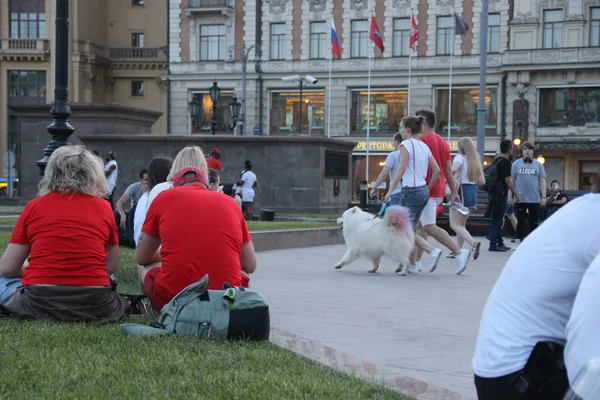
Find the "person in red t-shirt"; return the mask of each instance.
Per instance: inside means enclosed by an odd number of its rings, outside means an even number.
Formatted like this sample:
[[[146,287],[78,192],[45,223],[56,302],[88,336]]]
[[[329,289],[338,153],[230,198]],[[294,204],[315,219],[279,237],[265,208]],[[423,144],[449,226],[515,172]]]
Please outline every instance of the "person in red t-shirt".
[[[421,227],[418,234],[427,240],[429,234],[451,251],[451,256],[456,259],[458,266],[456,273],[461,274],[466,268],[470,255],[470,250],[466,249],[461,249],[445,230],[439,228],[436,224],[437,215],[436,214],[437,208],[443,201],[447,181],[451,191],[450,199],[454,202],[460,203],[460,199],[457,192],[451,169],[451,157],[448,143],[434,131],[436,119],[434,112],[429,110],[419,110],[416,114],[424,119],[423,126],[424,130],[420,138],[429,148],[441,171],[437,180],[430,190],[430,198],[421,215],[420,222]],[[417,271],[418,273],[422,251],[418,251],[417,256]],[[428,172],[427,183],[430,179],[431,171]]]
[[[102,198],[106,195],[106,180],[101,160],[82,146],[65,146],[54,151],[48,162],[40,187],[40,197],[28,202],[18,220],[7,248],[0,262],[0,311],[22,317],[66,321],[115,321],[124,315],[127,303],[110,288],[109,275],[118,269],[118,236],[111,205]]]
[[[209,277],[209,289],[216,290],[222,289],[225,282],[235,286],[242,286],[242,272],[253,273],[256,268],[256,255],[246,223],[239,207],[231,197],[208,189],[209,184],[205,174],[200,169],[193,167],[185,167],[176,173],[173,181],[174,187],[158,195],[148,210],[136,253],[139,275],[143,290],[150,300],[157,312],[185,287],[200,280],[207,273]]]
[[[222,165],[220,161],[220,150],[217,148],[212,148],[211,152],[207,158],[206,159],[208,168],[216,170],[220,172]]]

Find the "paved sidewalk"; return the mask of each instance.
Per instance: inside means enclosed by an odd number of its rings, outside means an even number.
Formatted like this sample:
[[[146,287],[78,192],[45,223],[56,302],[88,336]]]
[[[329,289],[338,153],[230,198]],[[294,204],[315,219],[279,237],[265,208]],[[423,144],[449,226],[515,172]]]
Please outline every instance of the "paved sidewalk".
[[[488,253],[487,240],[482,239],[482,254],[477,261],[471,261],[462,276],[455,276],[456,265],[454,260],[443,258],[436,272],[403,277],[393,274],[395,267],[390,260],[384,258],[378,274],[366,274],[371,262],[362,259],[339,270],[334,270],[333,266],[345,253],[345,245],[340,245],[262,252],[258,253],[259,267],[252,278],[252,287],[263,293],[270,305],[272,327],[330,347],[336,351],[377,366],[395,374],[425,382],[452,392],[440,397],[431,393],[418,398],[476,398],[470,364],[482,309],[489,293],[511,251],[504,253]]]

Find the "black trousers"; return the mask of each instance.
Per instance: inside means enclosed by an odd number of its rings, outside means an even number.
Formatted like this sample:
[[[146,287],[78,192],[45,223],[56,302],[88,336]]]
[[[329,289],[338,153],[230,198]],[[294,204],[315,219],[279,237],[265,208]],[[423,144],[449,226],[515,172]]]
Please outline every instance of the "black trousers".
[[[530,232],[534,230],[539,225],[540,207],[541,207],[540,203],[517,203],[515,205],[517,216],[518,221],[517,226],[517,238],[521,240],[525,238],[529,232],[526,233],[525,227],[526,219],[528,218],[530,222]]]
[[[499,377],[493,378],[483,378],[475,375],[474,379],[477,392],[478,400],[562,400],[567,392],[569,387],[566,373],[551,376],[545,381],[543,385],[535,390],[531,390],[526,393],[521,393],[516,389],[515,382],[521,375],[524,372],[521,370],[514,373]]]

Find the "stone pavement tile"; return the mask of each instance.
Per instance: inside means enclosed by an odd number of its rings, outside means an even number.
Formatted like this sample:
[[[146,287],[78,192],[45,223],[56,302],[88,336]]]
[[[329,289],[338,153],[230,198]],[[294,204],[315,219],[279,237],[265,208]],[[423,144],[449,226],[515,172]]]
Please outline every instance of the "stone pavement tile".
[[[260,291],[270,304],[272,326],[310,341],[323,343],[339,353],[354,357],[410,380],[412,387],[421,381],[426,386],[433,385],[463,398],[475,398],[471,366],[471,360],[482,310],[488,295],[511,252],[503,253],[489,253],[484,249],[478,261],[471,261],[463,276],[455,276],[456,261],[443,257],[436,272],[401,277],[394,274],[395,264],[384,258],[378,274],[366,274],[371,262],[362,259],[339,270],[332,267],[345,252],[345,245],[336,245],[298,249],[278,250],[258,253],[259,266],[252,278],[252,287]],[[427,264],[427,256],[422,261]]]

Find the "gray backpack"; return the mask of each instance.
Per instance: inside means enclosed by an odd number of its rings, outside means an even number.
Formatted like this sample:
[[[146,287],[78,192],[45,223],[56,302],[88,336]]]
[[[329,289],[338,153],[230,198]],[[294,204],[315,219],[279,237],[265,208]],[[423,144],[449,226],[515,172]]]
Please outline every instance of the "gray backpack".
[[[265,300],[258,292],[249,289],[228,287],[222,290],[207,290],[208,284],[208,275],[205,275],[200,281],[190,285],[177,294],[171,301],[162,308],[159,321],[151,326],[136,324],[125,324],[119,325],[127,336],[160,335],[175,334],[202,338],[268,340],[270,331],[270,317],[268,305]]]

